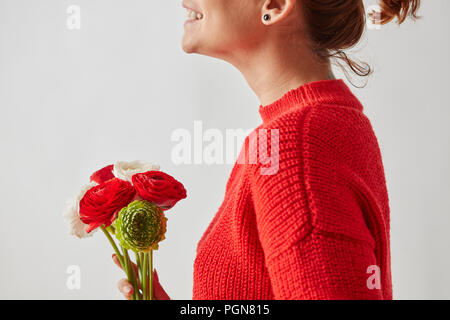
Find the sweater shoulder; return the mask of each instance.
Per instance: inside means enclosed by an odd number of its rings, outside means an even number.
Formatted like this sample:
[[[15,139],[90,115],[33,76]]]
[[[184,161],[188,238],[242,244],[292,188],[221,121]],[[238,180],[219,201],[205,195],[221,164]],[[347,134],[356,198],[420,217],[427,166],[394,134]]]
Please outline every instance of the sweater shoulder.
[[[341,105],[317,104],[317,105],[295,108],[264,124],[257,129],[263,129],[267,134],[276,135],[278,139],[277,143],[280,163],[285,160],[289,161],[294,151],[301,151],[304,156],[312,155],[314,159],[321,162],[321,159],[336,159],[337,156],[342,163],[352,163],[351,159],[354,155],[369,152],[379,157],[379,151],[378,142],[373,130],[370,120],[366,116],[361,110],[351,107]],[[311,151],[315,154],[310,155]]]
[[[261,128],[274,130],[278,129],[283,134],[283,138],[295,139],[300,139],[305,130],[308,134],[325,137],[329,136],[340,137],[347,139],[352,138],[344,135],[347,134],[366,131],[370,133],[373,131],[369,120],[361,110],[351,107],[342,105],[320,104],[316,105],[294,108],[269,122],[262,125]]]

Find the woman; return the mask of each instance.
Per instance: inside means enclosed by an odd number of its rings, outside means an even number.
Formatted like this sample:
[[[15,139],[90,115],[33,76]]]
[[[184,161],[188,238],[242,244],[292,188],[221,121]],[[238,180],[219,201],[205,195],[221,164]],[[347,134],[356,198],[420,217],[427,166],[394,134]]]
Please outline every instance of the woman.
[[[255,135],[248,136],[240,156],[247,154],[246,161],[238,161],[232,170],[221,207],[199,242],[194,267],[193,299],[392,299],[389,208],[383,165],[378,144],[370,123],[363,113],[363,106],[341,79],[334,79],[330,66],[331,59],[343,62],[357,75],[366,76],[372,73],[368,65],[355,63],[342,51],[358,43],[365,29],[365,12],[362,0],[186,0],[182,2],[188,13],[182,45],[186,53],[197,53],[223,59],[240,70],[259,99],[262,123],[255,131],[257,139],[267,142],[267,151],[248,147]],[[396,18],[400,24],[409,16],[415,18],[421,0],[382,0],[378,23],[384,24]],[[277,168],[268,173],[261,158],[263,151],[276,156]],[[155,275],[155,299],[169,299]],[[119,290],[129,299],[132,288],[124,279],[119,282]],[[248,161],[249,157],[260,161]]]

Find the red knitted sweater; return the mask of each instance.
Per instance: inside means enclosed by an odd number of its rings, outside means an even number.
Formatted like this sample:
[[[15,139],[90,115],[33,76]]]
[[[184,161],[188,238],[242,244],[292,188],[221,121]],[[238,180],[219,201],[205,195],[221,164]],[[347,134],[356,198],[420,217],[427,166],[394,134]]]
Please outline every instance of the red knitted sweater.
[[[267,150],[251,147],[254,135],[249,135],[243,145],[240,156],[233,168],[227,184],[225,197],[221,206],[199,242],[194,267],[193,299],[392,299],[389,232],[390,228],[388,197],[380,149],[369,120],[363,113],[363,107],[344,82],[340,79],[311,82],[290,91],[277,101],[259,109],[263,122],[254,132]],[[260,159],[262,154],[278,151],[278,168],[270,174],[261,170],[269,166]],[[261,138],[266,131],[267,142]]]

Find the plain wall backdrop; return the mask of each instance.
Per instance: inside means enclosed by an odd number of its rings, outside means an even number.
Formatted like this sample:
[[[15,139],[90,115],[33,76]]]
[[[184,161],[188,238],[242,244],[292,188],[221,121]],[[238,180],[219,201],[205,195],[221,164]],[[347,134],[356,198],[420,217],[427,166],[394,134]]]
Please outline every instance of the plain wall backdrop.
[[[82,240],[69,236],[62,215],[66,200],[75,195],[94,170],[118,160],[144,159],[158,162],[162,169],[184,182],[189,196],[167,213],[169,230],[154,257],[160,281],[172,299],[192,299],[193,266],[196,245],[222,201],[231,165],[175,165],[171,159],[171,134],[176,129],[185,128],[192,132],[195,119],[202,121],[204,129],[252,129],[261,122],[258,110],[259,102],[239,72],[227,63],[207,57],[185,54],[179,45],[183,32],[184,12],[179,1],[107,0],[0,0],[0,260],[0,299],[122,299],[115,285],[124,274],[112,263],[110,245],[101,232]],[[391,232],[394,299],[450,299],[450,104],[448,99],[450,66],[449,60],[450,0],[425,0],[420,11],[423,18],[415,23],[391,24],[379,30],[367,30],[362,43],[353,51],[353,57],[368,61],[376,69],[363,90],[348,85],[361,101],[377,135],[383,156],[391,207]],[[68,5],[78,5],[81,10],[81,30],[68,30],[66,22]],[[66,284],[70,264],[81,267],[81,290],[69,290]],[[376,1],[364,1],[367,7]],[[336,69],[337,77],[345,77]]]

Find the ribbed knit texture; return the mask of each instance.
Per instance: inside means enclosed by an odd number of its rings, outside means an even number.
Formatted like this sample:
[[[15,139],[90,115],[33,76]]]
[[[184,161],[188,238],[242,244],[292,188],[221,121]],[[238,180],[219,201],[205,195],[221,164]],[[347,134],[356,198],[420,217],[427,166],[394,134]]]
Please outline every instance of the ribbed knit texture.
[[[389,202],[380,150],[370,122],[364,114],[362,105],[343,81],[339,79],[312,82],[290,91],[277,101],[260,109],[263,124],[254,130],[267,129],[267,150],[271,153],[271,129],[279,129],[279,165],[276,174],[266,175],[260,170],[268,165],[249,161],[256,149],[249,147],[249,136],[240,151],[247,161],[235,164],[228,181],[223,202],[198,244],[194,268],[193,299],[392,299],[390,252],[390,235]],[[373,273],[369,266],[378,266],[380,270],[381,289],[373,288],[366,284]]]

